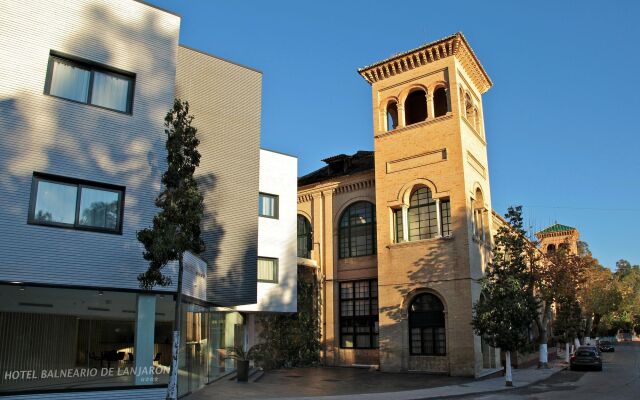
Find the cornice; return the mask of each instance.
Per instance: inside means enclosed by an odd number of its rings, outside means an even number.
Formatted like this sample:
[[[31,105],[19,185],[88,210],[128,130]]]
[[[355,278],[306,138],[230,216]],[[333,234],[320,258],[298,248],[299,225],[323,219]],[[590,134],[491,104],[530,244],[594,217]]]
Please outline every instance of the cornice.
[[[473,81],[480,93],[484,93],[493,85],[491,80],[462,33],[458,33],[394,56],[376,63],[358,69],[358,72],[370,85],[388,78],[423,66],[445,58],[455,56]]]

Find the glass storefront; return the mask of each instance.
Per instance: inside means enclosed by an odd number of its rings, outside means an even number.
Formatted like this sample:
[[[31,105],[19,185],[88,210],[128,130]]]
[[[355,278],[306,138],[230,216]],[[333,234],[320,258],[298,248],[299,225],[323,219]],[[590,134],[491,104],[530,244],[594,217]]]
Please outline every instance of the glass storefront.
[[[167,385],[169,378],[174,308],[173,295],[150,294],[126,292],[42,287],[0,284],[0,393],[28,391],[63,391],[75,389],[159,385]],[[183,302],[181,340],[178,376],[178,390],[180,395],[194,391],[235,369],[235,361],[225,357],[227,347],[243,345],[244,335],[243,317],[232,310],[214,308]]]
[[[239,313],[225,310],[213,311],[207,307],[189,303],[184,303],[182,310],[182,324],[181,345],[179,359],[178,394],[183,395],[196,390],[208,383],[234,370],[236,361],[226,358],[226,348],[242,344],[244,339],[244,327],[242,317]]]
[[[111,291],[69,289],[12,285],[0,285],[0,392],[18,392],[24,390],[50,390],[63,391],[68,389],[167,384],[171,353],[171,334],[173,322],[173,298],[169,295],[153,295]],[[136,335],[136,325],[140,324],[139,311],[139,296],[146,296],[155,311],[155,317],[147,315],[147,325],[138,325],[149,329]],[[142,343],[147,353],[147,361],[136,361],[136,343]]]

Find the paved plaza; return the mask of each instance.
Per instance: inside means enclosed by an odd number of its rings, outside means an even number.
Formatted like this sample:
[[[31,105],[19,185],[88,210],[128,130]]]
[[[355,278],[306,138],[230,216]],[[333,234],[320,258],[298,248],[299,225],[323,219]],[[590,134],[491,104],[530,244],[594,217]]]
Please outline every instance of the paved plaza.
[[[413,373],[387,373],[351,368],[303,368],[269,371],[255,382],[241,383],[228,379],[218,381],[187,397],[187,400],[232,399],[276,399],[307,400],[319,398],[326,400],[386,400],[390,399],[407,400],[460,396],[476,393],[487,393],[506,390],[503,376],[483,380]],[[548,378],[564,368],[559,364],[547,369],[528,368],[514,371],[514,388],[523,387]]]

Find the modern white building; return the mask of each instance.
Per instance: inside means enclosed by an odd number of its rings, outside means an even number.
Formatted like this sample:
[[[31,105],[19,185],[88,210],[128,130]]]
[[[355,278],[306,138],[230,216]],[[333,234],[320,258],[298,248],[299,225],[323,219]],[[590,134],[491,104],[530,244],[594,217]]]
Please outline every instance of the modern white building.
[[[263,297],[280,296],[277,311],[295,311],[295,257],[289,269],[290,254],[264,250],[278,260],[278,284],[258,282],[264,218],[258,217],[259,193],[263,190],[260,165],[260,126],[262,73],[179,44],[180,16],[136,0],[66,0],[62,2],[0,0],[0,218],[0,396],[7,399],[164,399],[168,379],[176,277],[174,265],[167,269],[175,284],[142,291],[136,277],[148,268],[135,232],[151,225],[156,210],[154,203],[166,165],[164,118],[177,96],[189,101],[201,143],[202,159],[197,178],[205,200],[205,214],[202,229],[207,250],[198,256],[188,255],[186,262],[178,390],[183,395],[235,369],[232,361],[224,359],[226,347],[245,343],[247,313],[230,308],[255,303],[251,313],[261,311]],[[296,231],[282,233],[295,218],[296,158],[265,152],[265,166],[276,164],[284,170],[265,169],[284,181],[295,180],[288,189],[267,185],[265,191],[278,194],[282,218],[266,224],[265,243],[289,243]],[[280,229],[271,236],[267,230]]]
[[[257,303],[233,307],[247,316],[247,325],[246,345],[250,346],[259,342],[259,324],[256,317],[264,313],[292,313],[297,311],[297,257],[296,253],[297,181],[297,157],[269,150],[261,149],[260,154],[258,245],[258,266]]]

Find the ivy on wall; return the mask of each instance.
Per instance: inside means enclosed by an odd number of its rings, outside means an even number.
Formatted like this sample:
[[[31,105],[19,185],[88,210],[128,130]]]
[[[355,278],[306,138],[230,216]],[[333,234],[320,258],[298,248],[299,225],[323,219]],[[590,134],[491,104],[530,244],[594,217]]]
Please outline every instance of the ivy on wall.
[[[273,314],[261,316],[259,322],[261,329],[259,335],[260,343],[257,347],[256,361],[266,369],[315,366],[320,363],[320,283],[317,271],[308,267],[298,266],[298,286],[297,312],[292,314]]]

